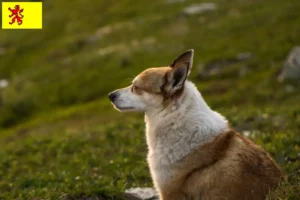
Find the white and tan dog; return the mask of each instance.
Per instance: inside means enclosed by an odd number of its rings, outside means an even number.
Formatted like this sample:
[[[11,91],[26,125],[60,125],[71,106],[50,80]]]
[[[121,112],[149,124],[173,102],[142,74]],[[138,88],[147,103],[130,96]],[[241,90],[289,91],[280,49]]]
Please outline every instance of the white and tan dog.
[[[193,83],[186,80],[192,68],[193,56],[193,50],[188,50],[178,57],[171,66],[147,69],[138,75],[128,87],[117,90],[108,95],[116,109],[120,111],[140,111],[145,113],[146,131],[147,142],[149,150],[147,158],[155,187],[158,191],[161,200],[259,200],[265,199],[269,189],[276,186],[280,182],[281,171],[269,155],[257,145],[230,129],[227,120],[220,114],[210,109]]]

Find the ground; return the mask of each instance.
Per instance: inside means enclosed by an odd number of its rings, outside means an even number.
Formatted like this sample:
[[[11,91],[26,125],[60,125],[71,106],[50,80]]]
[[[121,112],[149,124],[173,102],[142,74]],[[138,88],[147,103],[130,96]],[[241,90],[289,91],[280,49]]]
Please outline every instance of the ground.
[[[114,110],[107,97],[107,93],[117,88],[127,86],[136,74],[150,66],[161,66],[170,64],[177,55],[190,48],[195,49],[194,64],[190,78],[196,84],[211,108],[221,113],[228,118],[233,128],[252,139],[270,153],[279,164],[286,175],[279,188],[269,195],[268,199],[299,199],[300,193],[300,88],[294,82],[278,83],[277,77],[286,58],[292,48],[300,43],[300,0],[267,0],[261,1],[243,0],[215,0],[216,10],[194,15],[183,14],[183,8],[202,1],[193,0],[177,1],[166,0],[154,1],[150,4],[146,1],[114,1],[106,0],[89,2],[82,0],[66,1],[55,0],[44,2],[43,30],[0,30],[0,80],[6,79],[9,83],[8,87],[0,89],[0,183],[0,199],[86,199],[90,197],[110,199],[122,199],[125,188],[152,186],[151,180],[145,157],[147,149],[145,141],[143,115],[138,113],[124,114]],[[236,59],[237,55],[244,52],[251,57],[243,60]]]

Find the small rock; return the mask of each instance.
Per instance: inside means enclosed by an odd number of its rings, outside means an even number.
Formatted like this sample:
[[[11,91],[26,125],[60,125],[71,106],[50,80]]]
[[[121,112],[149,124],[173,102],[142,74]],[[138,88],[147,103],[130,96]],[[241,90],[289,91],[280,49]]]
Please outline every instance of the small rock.
[[[265,113],[263,113],[262,116],[263,119],[267,119],[270,118],[269,114]]]
[[[236,55],[237,56],[229,57],[224,59],[218,60],[214,60],[204,65],[203,69],[201,71],[198,75],[198,78],[201,79],[209,78],[211,77],[225,73],[227,71],[226,67],[230,67],[232,65],[237,63],[241,63],[251,58],[254,55],[250,52],[243,52]],[[238,75],[241,77],[245,76],[249,71],[249,69],[247,66],[242,66],[238,72]]]
[[[185,8],[184,7],[183,13],[187,15],[193,15],[205,13],[205,12],[210,11],[216,10],[217,7],[215,3],[202,3],[198,4],[194,4],[189,6]]]
[[[106,26],[99,28],[96,32],[96,36],[101,37],[105,35],[107,35],[111,33],[113,29],[112,26]]]
[[[295,91],[295,87],[291,85],[286,85],[285,88],[286,93],[291,93]]]
[[[214,60],[210,62],[206,64],[205,64],[203,68],[198,75],[198,78],[201,80],[209,78],[214,76],[219,75],[226,71],[226,69],[225,67],[234,63],[236,61],[232,60]]]
[[[247,130],[243,131],[242,130],[242,134],[247,137],[249,137],[251,132]]]
[[[283,68],[281,72],[278,77],[278,81],[281,82],[282,82],[286,80],[300,80],[300,46],[293,48],[284,64]]]
[[[85,39],[85,43],[87,44],[91,44],[94,43],[100,39],[100,37],[93,35],[91,36],[90,36]]]
[[[6,79],[2,79],[1,81],[0,79],[0,89],[5,88],[7,87],[9,83],[8,82]]]
[[[252,53],[250,52],[241,52],[243,53],[239,53],[236,55],[236,59],[239,61],[244,61],[250,59],[252,57]]]
[[[125,191],[125,196],[126,196],[128,200],[159,200],[158,195],[155,189],[151,188],[131,188],[126,190]]]

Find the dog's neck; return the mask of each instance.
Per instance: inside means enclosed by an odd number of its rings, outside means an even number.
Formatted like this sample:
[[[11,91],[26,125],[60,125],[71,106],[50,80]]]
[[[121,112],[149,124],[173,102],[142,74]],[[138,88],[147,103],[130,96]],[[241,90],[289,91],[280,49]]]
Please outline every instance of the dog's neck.
[[[145,119],[147,130],[147,142],[150,150],[159,149],[163,151],[175,145],[184,146],[188,145],[189,149],[197,148],[198,146],[207,142],[216,136],[227,131],[228,129],[228,123],[226,119],[218,113],[210,109],[193,83],[186,81],[183,87],[185,87],[181,96],[175,100],[163,110],[153,110],[145,112]],[[180,141],[185,142],[190,144],[179,144]],[[161,140],[157,138],[162,138]]]

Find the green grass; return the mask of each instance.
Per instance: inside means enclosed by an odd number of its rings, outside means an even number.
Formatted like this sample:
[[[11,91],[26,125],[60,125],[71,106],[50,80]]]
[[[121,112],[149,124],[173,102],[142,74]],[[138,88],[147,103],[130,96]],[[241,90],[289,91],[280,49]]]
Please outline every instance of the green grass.
[[[181,15],[184,7],[199,1],[193,0],[170,4],[162,0],[149,3],[145,1],[112,1],[108,0],[88,2],[84,0],[66,1],[53,0],[44,2],[44,30],[0,30],[0,46],[6,49],[7,53],[0,56],[0,79],[7,79],[10,83],[8,87],[0,90],[0,181],[0,199],[82,199],[95,196],[111,199],[122,199],[124,190],[130,187],[153,186],[145,158],[147,150],[144,135],[143,114],[122,114],[114,111],[107,98],[107,93],[115,89],[128,85],[136,74],[148,67],[168,65],[177,55],[190,48],[195,48],[195,59],[190,79],[194,81],[210,106],[228,118],[232,126],[241,132],[249,133],[250,137],[270,153],[280,165],[286,176],[280,187],[269,195],[268,199],[299,199],[300,193],[300,88],[293,84],[294,92],[286,92],[286,86],[293,83],[277,83],[277,75],[287,55],[293,47],[300,44],[300,2],[296,0],[285,1],[277,0],[252,1],[248,0],[240,1],[213,0],[219,8],[215,11],[193,16]],[[234,57],[240,52],[251,52],[254,56],[246,61],[229,65],[220,74],[201,80],[197,78],[204,65],[211,61]],[[247,68],[247,73],[243,76],[239,76],[241,68]]]

